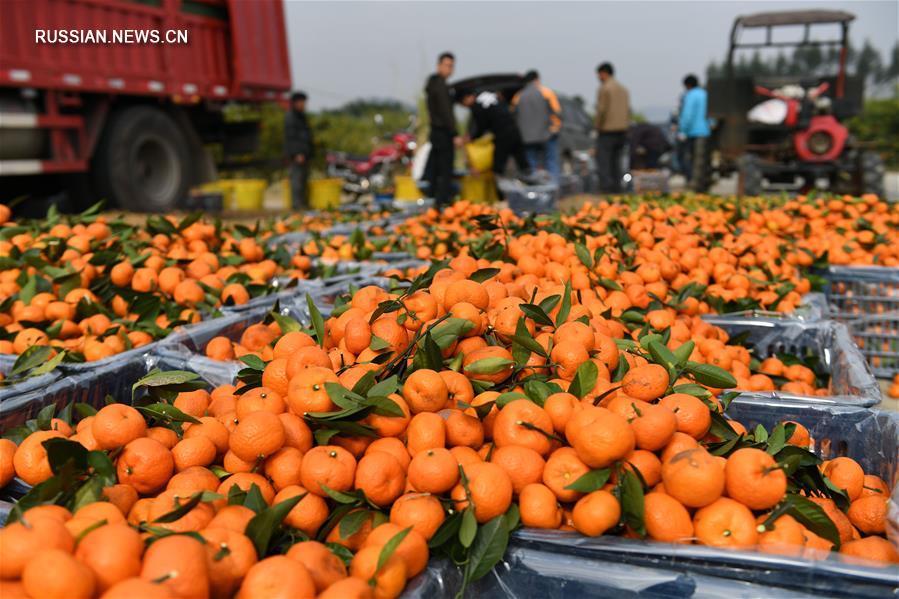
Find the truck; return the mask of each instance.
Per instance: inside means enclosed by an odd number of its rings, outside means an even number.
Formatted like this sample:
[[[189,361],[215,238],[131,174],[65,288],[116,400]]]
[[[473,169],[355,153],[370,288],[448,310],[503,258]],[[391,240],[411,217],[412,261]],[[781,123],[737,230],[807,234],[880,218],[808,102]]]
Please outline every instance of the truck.
[[[253,107],[270,101],[285,104],[292,85],[282,0],[4,0],[0,22],[0,187],[3,201],[53,182],[71,191],[81,190],[128,210],[163,212],[177,208],[191,187],[215,177],[215,166],[207,146],[220,143],[225,155],[252,153],[259,140],[259,121],[226,119],[228,107]]]

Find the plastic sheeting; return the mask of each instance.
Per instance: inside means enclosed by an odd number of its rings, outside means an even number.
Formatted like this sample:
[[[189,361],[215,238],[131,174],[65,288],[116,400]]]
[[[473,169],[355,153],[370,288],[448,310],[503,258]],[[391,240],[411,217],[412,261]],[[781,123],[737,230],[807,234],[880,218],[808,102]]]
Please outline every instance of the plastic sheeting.
[[[748,334],[744,344],[754,349],[757,356],[762,359],[780,352],[801,355],[809,352],[819,358],[819,367],[830,376],[830,393],[826,396],[807,396],[779,391],[764,393],[765,397],[781,399],[796,399],[819,403],[870,406],[880,403],[882,395],[879,385],[864,357],[855,344],[845,325],[829,320],[812,321],[773,316],[751,318],[742,316],[716,315],[702,317],[707,321],[724,329],[732,337],[742,334]]]

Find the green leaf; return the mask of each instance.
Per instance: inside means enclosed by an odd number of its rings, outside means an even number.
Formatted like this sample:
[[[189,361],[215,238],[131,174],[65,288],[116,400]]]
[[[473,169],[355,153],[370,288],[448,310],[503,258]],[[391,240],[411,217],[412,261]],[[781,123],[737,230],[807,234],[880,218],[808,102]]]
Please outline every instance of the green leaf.
[[[173,405],[164,403],[156,403],[144,406],[136,406],[137,410],[146,415],[159,421],[170,423],[171,422],[187,422],[195,424],[201,423],[198,419],[185,413]]]
[[[246,354],[238,359],[249,367],[249,368],[260,371],[264,370],[266,363],[258,356],[251,354]]]
[[[644,491],[639,476],[629,469],[622,469],[618,484],[619,498],[622,508],[622,522],[630,527],[636,533],[641,536],[645,536],[646,532],[644,520]]]
[[[753,435],[756,442],[763,443],[767,442],[769,436],[767,430],[760,423],[756,428]]]
[[[391,347],[389,342],[375,335],[372,335],[371,341],[369,347],[374,351],[382,351],[387,349]]]
[[[524,390],[527,397],[542,407],[548,397],[554,393],[555,393],[548,383],[538,380],[529,380],[523,386]]]
[[[609,278],[601,277],[598,282],[603,287],[609,290],[621,291],[622,289],[621,285],[615,281]]]
[[[386,397],[398,391],[399,387],[398,377],[394,375],[384,380],[379,382],[370,388],[367,393],[367,396],[372,397]]]
[[[539,306],[532,304],[520,304],[519,308],[525,315],[538,324],[548,326],[554,326],[553,322],[544,310]]]
[[[522,335],[516,330],[516,334],[512,336],[512,342],[519,345],[528,350],[544,358],[548,358],[549,357],[544,347],[532,337],[527,334]],[[525,327],[525,333],[528,331]],[[518,321],[523,324],[522,320]]]
[[[527,399],[530,401],[529,397],[522,393],[512,391],[514,392],[507,392],[503,393],[496,397],[495,403],[498,408],[502,408],[509,403],[516,400],[521,399]]]
[[[83,472],[87,471],[88,465],[88,450],[78,442],[62,438],[51,438],[41,442],[47,454],[47,458],[52,472],[57,475],[61,473],[66,464],[71,463],[75,470],[79,472]]]
[[[775,455],[782,450],[786,443],[786,434],[784,423],[780,423],[774,427],[771,432],[766,450],[770,455]]]
[[[556,326],[561,326],[567,319],[570,313],[571,307],[571,283],[569,279],[565,284],[564,290],[562,296],[561,305],[556,318]]]
[[[446,350],[462,335],[471,330],[474,325],[471,321],[459,318],[448,318],[434,327],[425,335],[430,335],[441,351]]]
[[[494,357],[488,357],[476,361],[464,367],[466,373],[478,375],[486,375],[497,374],[515,365],[514,361],[506,358]]]
[[[653,340],[648,343],[648,350],[654,361],[669,370],[669,373],[673,372],[678,360],[668,347],[663,344],[660,340]]]
[[[462,522],[462,512],[456,512],[446,518],[433,536],[428,542],[429,548],[433,549],[441,546],[451,539],[456,538]]]
[[[500,273],[500,268],[484,268],[476,271],[470,275],[469,279],[478,283],[482,283],[495,276]]]
[[[688,361],[685,365],[685,369],[698,383],[717,389],[728,389],[736,386],[736,379],[727,371],[717,366],[709,364],[703,364],[691,361]]]
[[[318,309],[315,305],[311,296],[307,293],[306,298],[310,316],[318,345],[323,347],[325,339],[325,329],[323,317]]]
[[[13,378],[20,374],[27,372],[38,367],[48,360],[53,348],[49,346],[34,345],[28,348],[21,354],[16,359],[11,369],[8,374],[8,377]]]
[[[474,540],[478,529],[477,522],[473,509],[470,507],[462,511],[462,521],[459,530],[459,540],[463,547],[467,548],[470,547]]]
[[[19,292],[19,298],[24,304],[28,305],[37,293],[37,278],[33,275],[28,275],[25,283],[21,288]]]
[[[67,354],[65,351],[58,351],[53,357],[31,371],[30,376],[39,376],[53,371],[63,361]]]
[[[438,372],[443,369],[443,358],[441,349],[432,336],[431,332],[427,332],[419,343],[418,348],[413,359],[412,366],[414,370],[423,369],[429,369]]]
[[[327,485],[323,483],[319,483],[322,490],[330,497],[339,503],[344,504],[355,504],[360,502],[362,498],[356,494],[345,493],[332,489]]]
[[[833,543],[835,551],[840,549],[840,535],[836,526],[819,505],[800,495],[791,493],[787,495],[786,501],[790,504],[785,512],[789,514],[811,531],[817,535]]]
[[[595,388],[598,376],[598,369],[595,363],[591,360],[587,360],[579,366],[576,372],[568,391],[570,393],[579,399],[582,398]]]
[[[692,395],[701,399],[711,397],[711,392],[703,386],[692,383],[687,383],[674,386],[671,390],[676,393],[682,393]]]
[[[347,539],[360,530],[364,523],[371,518],[371,511],[364,509],[360,509],[349,513],[341,519],[338,528],[340,539]]]
[[[186,371],[169,371],[163,372],[158,369],[154,369],[132,385],[132,400],[136,397],[137,392],[140,388],[147,387],[153,389],[168,389],[180,391],[185,390],[192,390],[198,388],[196,382],[205,387],[197,373]]]
[[[253,543],[256,549],[257,555],[260,559],[267,555],[269,544],[274,533],[288,513],[302,500],[305,494],[301,494],[290,498],[266,509],[259,513],[250,520],[245,530],[245,534]]]
[[[382,548],[379,555],[375,576],[380,572],[390,559],[400,544],[412,529],[410,525],[392,537]]]
[[[207,491],[203,491],[192,494],[190,498],[173,510],[153,520],[153,523],[170,523],[178,520],[187,514],[202,502],[207,502],[222,499],[221,495]]]
[[[687,361],[692,354],[695,347],[695,342],[691,340],[681,345],[672,352],[676,360],[676,366],[681,367],[686,364]]]
[[[281,314],[280,312],[274,310],[270,312],[272,318],[277,324],[283,335],[292,332],[302,332],[302,327],[298,321],[293,318]]]
[[[490,572],[495,565],[501,560],[507,548],[510,534],[507,521],[504,515],[499,515],[479,527],[473,543],[470,549],[468,562],[465,568],[465,581],[470,582],[478,580]]]
[[[563,488],[572,490],[584,493],[589,493],[601,489],[607,482],[611,474],[611,468],[608,468],[591,470],[581,476],[575,481]]]
[[[263,496],[261,490],[258,485],[252,483],[248,489],[241,505],[250,509],[257,514],[260,513],[268,507],[268,505]],[[236,485],[232,487],[232,489],[236,487]]]
[[[590,253],[586,246],[580,243],[575,243],[575,251],[578,258],[584,266],[588,269],[592,269],[594,264],[593,258]]]

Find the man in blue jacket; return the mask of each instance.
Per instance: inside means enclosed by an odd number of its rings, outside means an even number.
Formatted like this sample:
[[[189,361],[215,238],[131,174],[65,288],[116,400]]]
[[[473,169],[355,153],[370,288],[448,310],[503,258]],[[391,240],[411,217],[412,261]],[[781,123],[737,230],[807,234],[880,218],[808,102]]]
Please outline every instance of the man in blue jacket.
[[[691,185],[696,185],[701,175],[697,171],[704,167],[708,150],[708,139],[710,135],[710,129],[707,114],[707,91],[699,86],[698,78],[691,73],[684,78],[683,83],[686,90],[683,96],[678,126],[678,137],[680,142],[684,144],[683,163],[683,170],[688,178]]]

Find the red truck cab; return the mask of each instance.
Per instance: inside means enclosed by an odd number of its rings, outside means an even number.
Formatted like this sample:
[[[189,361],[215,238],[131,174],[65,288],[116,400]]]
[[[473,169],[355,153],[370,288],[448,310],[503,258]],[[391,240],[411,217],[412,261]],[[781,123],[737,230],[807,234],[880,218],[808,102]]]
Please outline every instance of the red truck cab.
[[[291,84],[283,0],[4,0],[0,35],[0,188],[30,190],[36,176],[79,175],[97,197],[111,200],[126,210],[163,211],[175,208],[191,186],[214,177],[214,166],[203,144],[221,143],[226,151],[251,152],[258,137],[258,122],[225,123],[223,108],[230,103],[254,104],[286,100]]]

